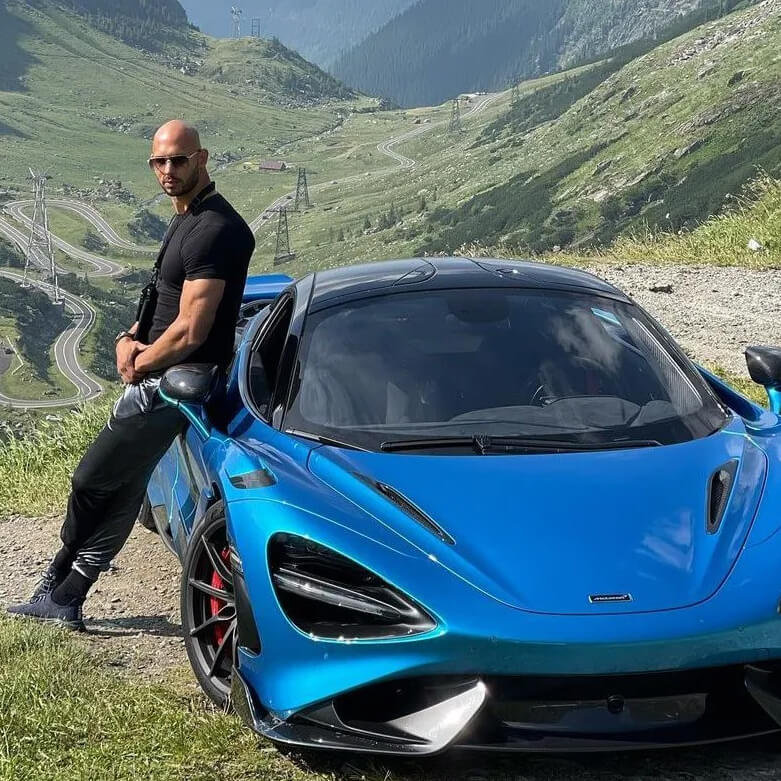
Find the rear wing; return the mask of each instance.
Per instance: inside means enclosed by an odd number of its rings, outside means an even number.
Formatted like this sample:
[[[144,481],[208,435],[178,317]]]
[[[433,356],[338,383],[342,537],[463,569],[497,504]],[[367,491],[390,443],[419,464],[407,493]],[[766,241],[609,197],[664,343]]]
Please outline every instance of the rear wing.
[[[292,278],[283,274],[267,274],[247,277],[242,303],[263,302],[270,303],[278,297],[288,286],[294,282]]]

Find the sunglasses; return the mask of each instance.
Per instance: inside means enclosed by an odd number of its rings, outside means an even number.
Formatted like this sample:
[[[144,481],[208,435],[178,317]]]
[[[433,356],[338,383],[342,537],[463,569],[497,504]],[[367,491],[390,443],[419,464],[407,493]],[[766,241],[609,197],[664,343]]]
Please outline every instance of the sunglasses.
[[[201,150],[197,150],[197,151],[189,155],[156,156],[148,158],[148,163],[150,167],[159,170],[163,170],[169,161],[174,168],[182,167],[195,156],[199,154]]]

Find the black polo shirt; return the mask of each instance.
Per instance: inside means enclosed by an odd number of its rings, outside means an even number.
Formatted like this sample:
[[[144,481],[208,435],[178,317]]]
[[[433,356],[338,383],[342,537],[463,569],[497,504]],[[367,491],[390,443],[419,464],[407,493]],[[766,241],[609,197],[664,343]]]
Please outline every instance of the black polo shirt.
[[[178,316],[183,285],[186,280],[217,279],[225,281],[225,291],[216,313],[214,323],[205,342],[186,358],[187,363],[215,363],[226,369],[232,357],[236,325],[244,291],[249,264],[255,245],[254,237],[248,225],[224,197],[214,192],[214,185],[210,184],[195,200],[188,211],[175,217],[169,228],[170,239],[165,247],[156,287],[158,296],[149,338],[151,344],[156,341]]]

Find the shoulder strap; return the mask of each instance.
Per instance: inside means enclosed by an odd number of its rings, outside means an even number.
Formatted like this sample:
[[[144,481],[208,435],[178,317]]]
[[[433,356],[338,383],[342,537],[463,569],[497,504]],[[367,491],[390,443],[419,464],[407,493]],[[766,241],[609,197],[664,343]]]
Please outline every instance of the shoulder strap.
[[[183,223],[184,219],[180,220],[177,225],[173,227],[177,217],[185,215],[174,215],[170,221],[153,269],[152,283],[156,283],[165,253],[172,240]],[[215,182],[211,182],[191,203],[189,209],[185,214],[191,213],[193,209],[197,209],[207,200],[217,195]]]

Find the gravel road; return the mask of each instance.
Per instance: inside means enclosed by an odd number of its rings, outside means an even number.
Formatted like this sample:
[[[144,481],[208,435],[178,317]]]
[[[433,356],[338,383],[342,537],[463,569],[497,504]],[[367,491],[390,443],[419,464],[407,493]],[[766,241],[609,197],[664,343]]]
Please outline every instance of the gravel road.
[[[734,373],[747,376],[743,352],[748,345],[765,344],[781,345],[781,271],[755,271],[730,267],[648,266],[628,265],[596,265],[587,269],[625,291],[656,318],[697,361],[715,363]]]

